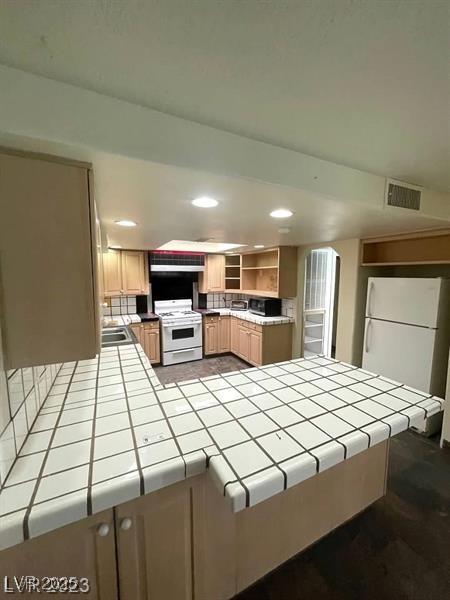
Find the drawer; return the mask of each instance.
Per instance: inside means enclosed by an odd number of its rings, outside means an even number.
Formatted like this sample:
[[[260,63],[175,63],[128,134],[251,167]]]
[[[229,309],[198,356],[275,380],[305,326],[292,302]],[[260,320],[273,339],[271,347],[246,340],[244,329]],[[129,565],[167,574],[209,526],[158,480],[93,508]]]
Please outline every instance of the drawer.
[[[207,323],[217,323],[219,320],[219,315],[216,315],[212,316],[205,316],[204,318],[204,322]]]
[[[150,321],[142,323],[142,325],[144,328],[145,329],[158,329],[159,331],[159,321]]]
[[[262,326],[258,324],[243,320],[239,321],[248,329],[254,331],[262,332]]]

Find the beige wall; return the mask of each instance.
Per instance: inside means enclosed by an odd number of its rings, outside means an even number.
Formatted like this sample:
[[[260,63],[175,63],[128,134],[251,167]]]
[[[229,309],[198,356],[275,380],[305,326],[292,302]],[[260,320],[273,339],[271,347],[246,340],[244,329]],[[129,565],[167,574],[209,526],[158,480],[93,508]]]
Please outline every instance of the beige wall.
[[[1,323],[0,325],[0,436],[5,428],[9,422],[10,418],[9,408],[7,387],[6,378],[6,373],[4,367],[3,354],[3,350],[1,332]]]
[[[448,444],[450,444],[450,354],[449,356],[449,360],[447,376],[447,385],[445,399],[446,397],[446,402],[444,410],[442,430],[441,441],[441,445],[444,445],[444,441]]]
[[[367,277],[373,274],[370,269],[361,269],[360,264],[360,239],[350,239],[321,244],[299,247],[298,254],[298,284],[297,323],[294,337],[293,350],[294,356],[301,356],[302,350],[303,299],[304,293],[305,258],[310,250],[318,248],[331,247],[340,255],[340,275],[338,305],[338,313],[336,343],[336,358],[340,360],[360,366],[364,327],[364,310],[367,282]]]

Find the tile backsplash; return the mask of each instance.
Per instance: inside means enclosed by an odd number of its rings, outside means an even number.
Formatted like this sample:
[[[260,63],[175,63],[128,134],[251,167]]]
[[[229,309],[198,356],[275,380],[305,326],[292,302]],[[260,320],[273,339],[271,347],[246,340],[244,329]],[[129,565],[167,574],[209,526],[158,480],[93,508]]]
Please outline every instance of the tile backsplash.
[[[114,316],[133,314],[137,313],[136,302],[136,296],[130,296],[112,297],[105,297],[105,303],[109,306],[103,307],[103,316],[109,317]]]
[[[244,294],[219,292],[217,293],[208,293],[206,300],[206,308],[229,308],[231,305],[231,300],[242,299],[247,300],[252,297]],[[295,318],[296,314],[296,298],[284,298],[282,301],[281,315]]]
[[[0,389],[0,401],[2,405],[7,407],[7,418],[0,428],[0,488],[3,483],[15,459],[18,454],[35,419],[53,383],[60,368],[60,364],[31,367],[6,371],[2,370],[2,376],[6,385],[2,385]]]

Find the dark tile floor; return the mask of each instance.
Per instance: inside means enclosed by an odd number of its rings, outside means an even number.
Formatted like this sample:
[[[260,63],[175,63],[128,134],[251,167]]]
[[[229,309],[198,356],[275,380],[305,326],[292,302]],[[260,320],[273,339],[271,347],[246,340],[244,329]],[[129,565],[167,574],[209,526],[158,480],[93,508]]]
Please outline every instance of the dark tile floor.
[[[154,370],[161,383],[165,385],[171,383],[177,383],[182,381],[224,373],[247,368],[251,366],[237,357],[230,354],[211,358],[206,358],[202,360],[189,362],[163,367],[155,367]]]
[[[361,514],[279,568],[238,596],[235,600],[442,600],[450,596],[450,450],[440,450],[437,439],[425,439],[411,432],[405,432],[391,440],[390,463],[387,495]]]

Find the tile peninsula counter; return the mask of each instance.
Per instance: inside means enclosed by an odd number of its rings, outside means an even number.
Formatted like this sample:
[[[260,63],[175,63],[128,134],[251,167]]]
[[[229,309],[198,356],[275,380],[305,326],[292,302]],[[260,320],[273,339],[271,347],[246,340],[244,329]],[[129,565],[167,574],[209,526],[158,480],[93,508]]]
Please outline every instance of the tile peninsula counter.
[[[10,571],[44,560],[42,550],[72,543],[80,564],[94,581],[89,598],[116,598],[119,580],[122,598],[164,597],[212,600],[232,596],[381,497],[385,492],[389,438],[443,409],[443,401],[345,363],[321,357],[301,359],[165,386],[160,384],[141,347],[133,344],[103,349],[98,358],[63,365],[0,494],[0,561]],[[58,554],[51,550],[43,565],[61,569]],[[114,583],[105,572],[120,569]],[[109,542],[115,551],[101,549]]]

